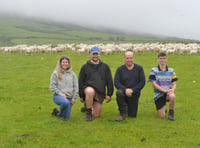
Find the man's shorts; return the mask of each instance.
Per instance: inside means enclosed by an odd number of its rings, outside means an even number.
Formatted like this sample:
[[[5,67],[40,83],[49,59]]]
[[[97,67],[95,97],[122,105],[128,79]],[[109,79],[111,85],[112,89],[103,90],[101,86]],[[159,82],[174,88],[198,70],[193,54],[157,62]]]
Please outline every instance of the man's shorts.
[[[104,95],[99,93],[95,91],[94,101],[98,102],[98,103],[102,104],[105,98],[105,96]]]
[[[165,94],[166,95],[162,96],[155,101],[156,109],[158,110],[162,108],[162,107],[166,105],[167,99],[167,95]]]
[[[93,100],[96,102],[100,103],[101,104],[102,104],[105,98],[104,94],[101,94],[96,91],[95,90],[95,95]],[[85,102],[85,95],[84,93],[83,99]]]

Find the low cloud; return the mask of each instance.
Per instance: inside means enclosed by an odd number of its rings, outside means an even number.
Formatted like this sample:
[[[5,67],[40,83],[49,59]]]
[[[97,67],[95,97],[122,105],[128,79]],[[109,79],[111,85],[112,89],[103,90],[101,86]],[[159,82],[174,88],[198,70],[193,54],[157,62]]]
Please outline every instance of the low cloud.
[[[199,10],[200,0],[167,0],[169,1],[153,0],[149,1],[143,0],[125,0],[121,1],[111,0],[103,0],[99,1],[95,0],[86,0],[82,1],[76,0],[56,0],[58,1],[50,0],[10,0],[4,1],[0,0],[0,12],[4,12],[14,14],[22,14],[29,17],[34,17],[47,18],[53,20],[65,22],[70,22],[86,26],[107,27],[114,28],[130,32],[137,32],[146,33],[190,39],[200,40],[200,28],[199,30],[200,22],[200,8]]]

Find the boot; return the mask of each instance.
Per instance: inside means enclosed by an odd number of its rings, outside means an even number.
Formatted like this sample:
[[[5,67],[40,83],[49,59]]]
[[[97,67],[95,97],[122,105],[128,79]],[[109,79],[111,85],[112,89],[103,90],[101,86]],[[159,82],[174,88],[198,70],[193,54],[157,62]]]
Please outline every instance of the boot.
[[[174,110],[169,110],[168,119],[172,121],[176,120],[175,119],[174,114]]]
[[[92,109],[87,109],[86,120],[87,121],[92,121]]]
[[[58,116],[59,114],[59,110],[56,108],[54,108],[52,113],[50,113],[54,116]]]
[[[121,121],[125,120],[125,113],[120,113],[120,116],[119,117],[114,120],[116,121]]]

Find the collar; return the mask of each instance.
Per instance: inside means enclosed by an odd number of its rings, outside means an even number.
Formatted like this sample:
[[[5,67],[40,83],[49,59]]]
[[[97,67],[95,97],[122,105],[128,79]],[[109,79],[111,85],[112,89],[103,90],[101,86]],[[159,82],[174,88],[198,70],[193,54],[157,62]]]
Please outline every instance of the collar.
[[[158,63],[158,70],[161,71],[162,71],[159,65]],[[166,64],[166,71],[168,71],[168,66]]]
[[[91,60],[88,60],[87,63],[90,64],[94,65],[98,65],[102,63],[102,62],[99,58],[99,63],[97,64],[92,63]]]

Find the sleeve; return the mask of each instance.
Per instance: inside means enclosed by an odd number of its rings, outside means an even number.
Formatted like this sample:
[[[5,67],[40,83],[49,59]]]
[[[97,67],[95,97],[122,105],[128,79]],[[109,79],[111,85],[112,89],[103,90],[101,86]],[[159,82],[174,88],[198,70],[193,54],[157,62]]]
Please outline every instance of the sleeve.
[[[141,90],[145,85],[146,80],[145,79],[145,74],[143,69],[141,65],[139,68],[139,83],[133,88],[133,92],[136,94],[139,94]]]
[[[108,68],[106,73],[107,77],[107,96],[110,96],[110,98],[113,94],[114,89],[112,76],[110,68],[107,66],[107,68]]]
[[[84,94],[84,86],[85,80],[85,76],[84,67],[86,66],[82,66],[81,70],[80,70],[78,82],[79,86],[79,94],[80,98],[83,98]]]
[[[172,81],[173,82],[174,82],[178,80],[178,79],[175,72],[173,70]]]
[[[51,76],[50,83],[50,88],[49,86],[50,91],[54,93],[55,94],[60,94],[61,92],[57,87],[58,82],[58,78],[55,72],[53,72]]]
[[[76,99],[78,94],[79,89],[78,86],[78,82],[75,72],[73,75],[73,88],[74,92],[73,90],[73,95],[72,99]]]
[[[127,88],[122,84],[120,79],[121,79],[120,67],[118,67],[118,69],[116,71],[114,79],[114,84],[117,89],[121,89],[124,90]]]
[[[149,80],[147,81],[156,81],[156,78],[155,73],[152,67],[149,77]]]

